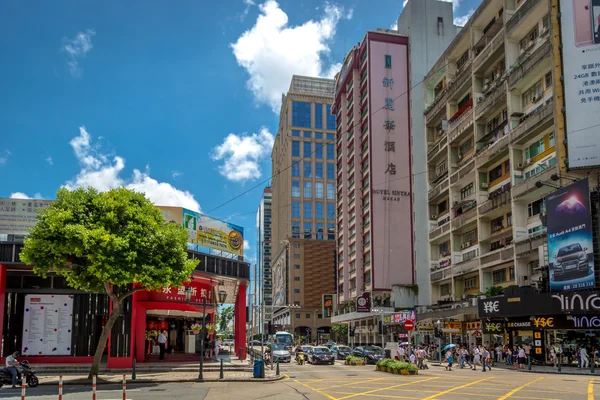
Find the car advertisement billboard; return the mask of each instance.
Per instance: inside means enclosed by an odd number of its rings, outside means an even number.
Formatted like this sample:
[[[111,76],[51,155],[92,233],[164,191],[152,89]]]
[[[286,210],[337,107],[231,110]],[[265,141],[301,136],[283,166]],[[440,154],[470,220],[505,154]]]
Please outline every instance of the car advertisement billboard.
[[[595,166],[600,165],[600,135],[598,135],[598,124],[600,120],[600,0],[561,0],[560,5],[564,79],[564,96],[566,111],[566,128],[568,144],[568,159],[570,168]]]
[[[556,292],[595,287],[594,274],[593,243],[589,193],[589,183],[587,178],[553,192],[545,198],[547,214],[548,248],[550,263],[550,290]]]
[[[190,243],[205,247],[238,255],[243,256],[244,247],[243,228],[224,221],[218,220],[190,210],[183,209],[183,226],[188,230]]]

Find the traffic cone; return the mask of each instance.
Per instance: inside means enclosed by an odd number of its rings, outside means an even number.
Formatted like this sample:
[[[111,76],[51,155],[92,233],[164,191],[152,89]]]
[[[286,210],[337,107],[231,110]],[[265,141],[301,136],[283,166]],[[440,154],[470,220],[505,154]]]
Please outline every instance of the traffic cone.
[[[518,366],[516,362],[513,364],[513,369],[516,370],[518,369]]]

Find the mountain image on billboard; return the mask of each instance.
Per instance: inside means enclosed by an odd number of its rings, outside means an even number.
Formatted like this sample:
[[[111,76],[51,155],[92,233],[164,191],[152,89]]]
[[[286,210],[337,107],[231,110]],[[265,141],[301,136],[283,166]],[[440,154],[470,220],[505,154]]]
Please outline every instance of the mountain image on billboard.
[[[548,249],[550,260],[550,290],[555,292],[595,287],[594,272],[593,245],[589,195],[589,183],[587,178],[560,189],[546,197],[548,240]]]

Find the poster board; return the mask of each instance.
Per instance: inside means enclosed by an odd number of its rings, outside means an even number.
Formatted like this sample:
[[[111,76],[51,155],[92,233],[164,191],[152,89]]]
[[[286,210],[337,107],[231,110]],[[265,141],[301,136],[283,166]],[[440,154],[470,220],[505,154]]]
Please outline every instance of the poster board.
[[[71,342],[73,319],[73,295],[33,295],[29,294],[25,296],[22,343],[21,354],[25,356],[71,355]]]

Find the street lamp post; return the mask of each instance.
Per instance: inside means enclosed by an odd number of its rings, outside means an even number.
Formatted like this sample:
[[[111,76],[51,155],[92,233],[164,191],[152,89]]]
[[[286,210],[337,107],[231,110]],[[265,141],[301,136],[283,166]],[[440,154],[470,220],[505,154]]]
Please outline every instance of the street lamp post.
[[[294,343],[295,341],[295,324],[292,315],[292,310],[296,310],[301,308],[301,306],[296,304],[288,304],[287,306],[289,310],[290,314],[290,321],[291,333],[294,337]]]
[[[442,352],[441,345],[441,336],[442,322],[439,318],[438,321],[436,323],[438,330],[438,355],[440,363],[442,362],[442,355],[441,350]]]
[[[384,336],[385,336],[383,331],[384,321],[384,314],[385,310],[383,308],[381,309],[372,309],[371,311],[374,313],[380,313],[381,319],[381,345],[382,349],[383,349],[385,345],[384,340],[385,340]]]

